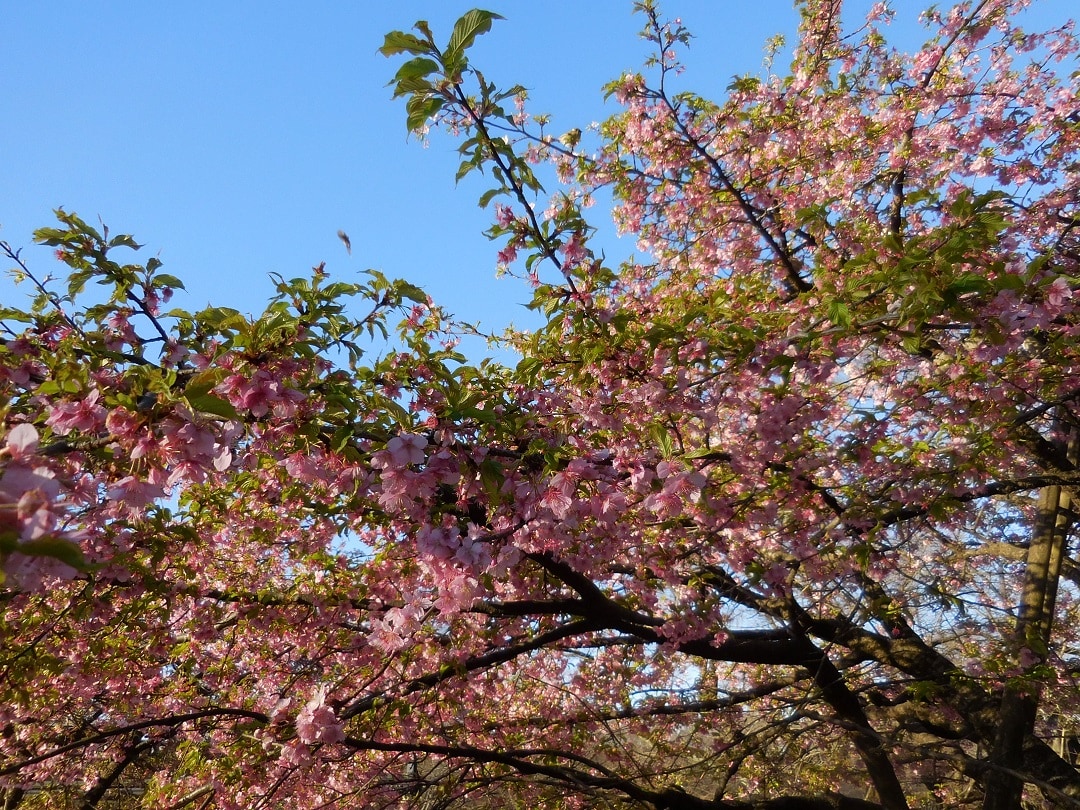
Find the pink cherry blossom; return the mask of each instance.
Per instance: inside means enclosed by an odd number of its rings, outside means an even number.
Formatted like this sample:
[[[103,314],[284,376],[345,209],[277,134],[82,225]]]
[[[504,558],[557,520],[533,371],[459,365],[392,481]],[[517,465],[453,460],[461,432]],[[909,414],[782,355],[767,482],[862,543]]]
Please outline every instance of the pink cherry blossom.
[[[10,458],[16,461],[21,461],[32,457],[38,448],[39,438],[37,430],[31,424],[23,423],[15,426],[8,431],[6,438],[6,447]]]
[[[77,430],[83,432],[93,432],[100,428],[104,423],[107,411],[99,402],[101,394],[99,390],[95,389],[79,400],[72,402],[60,402],[52,407],[46,422],[57,434],[65,435]]]
[[[297,735],[301,742],[308,744],[319,743],[325,743],[330,744],[340,742],[345,738],[343,727],[339,721],[332,707],[326,705],[326,689],[320,689],[305,705],[298,714],[296,723]]]
[[[426,458],[425,449],[428,444],[427,438],[421,435],[413,434],[399,434],[388,441],[386,447],[393,463],[399,467],[403,467],[414,464],[422,464]]]

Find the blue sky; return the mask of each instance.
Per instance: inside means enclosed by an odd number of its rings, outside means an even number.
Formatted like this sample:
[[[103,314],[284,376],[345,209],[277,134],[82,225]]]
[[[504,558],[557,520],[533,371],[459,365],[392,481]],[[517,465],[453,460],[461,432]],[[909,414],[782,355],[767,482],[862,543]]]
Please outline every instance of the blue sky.
[[[418,283],[456,315],[491,329],[530,322],[522,306],[530,291],[513,279],[495,280],[495,247],[482,236],[490,216],[476,206],[481,182],[453,183],[458,160],[452,140],[436,136],[426,149],[406,138],[403,103],[392,101],[386,84],[399,63],[376,53],[385,33],[425,18],[445,40],[456,17],[477,3],[507,17],[479,40],[472,57],[488,78],[505,87],[520,82],[532,90],[531,112],[553,112],[555,133],[600,120],[615,110],[602,102],[602,84],[640,65],[649,52],[629,0],[506,0],[369,2],[235,2],[133,3],[38,0],[5,4],[0,19],[0,238],[25,248],[24,257],[40,273],[60,271],[48,251],[30,245],[32,230],[52,222],[51,210],[60,205],[93,223],[100,217],[115,232],[133,233],[145,246],[140,260],[155,254],[188,285],[176,305],[194,309],[210,302],[257,313],[271,290],[270,271],[293,277],[326,260],[329,273],[347,279],[368,266]],[[669,16],[679,16],[696,37],[688,54],[686,86],[717,98],[733,75],[761,71],[764,41],[774,33],[793,34],[798,17],[788,0],[668,0],[661,5]],[[910,47],[922,41],[914,19],[920,4],[898,0],[897,39]],[[1032,17],[1058,23],[1070,14],[1070,0],[1041,0]],[[339,227],[350,234],[354,250],[350,258],[335,236]],[[848,12],[855,19],[870,3],[860,0]],[[11,283],[2,280],[0,297],[12,297]]]

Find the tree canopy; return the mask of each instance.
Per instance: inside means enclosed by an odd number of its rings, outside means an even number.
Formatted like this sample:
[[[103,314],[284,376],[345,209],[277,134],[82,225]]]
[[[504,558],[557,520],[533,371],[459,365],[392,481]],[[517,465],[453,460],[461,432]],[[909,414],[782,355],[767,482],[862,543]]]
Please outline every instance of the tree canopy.
[[[1080,807],[1080,772],[1073,766],[1080,713],[1080,572],[1075,555],[1073,499],[1080,483],[1080,73],[1072,28],[1035,33],[1018,28],[1019,1],[985,0],[926,11],[927,44],[908,55],[889,46],[886,3],[845,31],[839,0],[806,0],[790,71],[737,77],[719,102],[671,89],[689,33],[646,0],[637,4],[656,57],[606,88],[622,110],[602,124],[556,133],[520,87],[497,88],[469,61],[469,48],[499,17],[479,9],[464,14],[444,41],[423,22],[384,39],[410,133],[459,140],[462,176],[485,173],[500,267],[531,285],[543,328],[504,336],[518,363],[475,362],[456,351],[463,327],[414,286],[371,271],[359,281],[335,280],[322,265],[295,279],[275,278],[276,295],[258,318],[218,305],[193,313],[169,306],[182,281],[132,257],[138,243],[64,211],[34,238],[54,248],[67,276],[55,282],[2,245],[33,300],[0,308],[0,545],[3,644],[0,648],[0,796],[4,808],[580,807],[761,810]],[[602,199],[637,253],[614,263],[595,244],[591,207]]]

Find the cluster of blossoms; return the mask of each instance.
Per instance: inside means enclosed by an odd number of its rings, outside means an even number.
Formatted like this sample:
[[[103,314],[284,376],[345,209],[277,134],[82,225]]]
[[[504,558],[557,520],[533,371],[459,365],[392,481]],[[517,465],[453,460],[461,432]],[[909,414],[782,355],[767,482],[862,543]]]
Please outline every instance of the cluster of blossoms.
[[[59,559],[57,544],[71,544],[67,556],[78,556],[73,538],[63,531],[65,513],[62,485],[55,472],[39,453],[39,438],[37,430],[31,425],[23,423],[10,429],[4,439],[4,446],[0,451],[0,554],[6,587],[27,590],[38,588],[48,578],[70,579],[77,571]]]
[[[259,369],[249,377],[239,374],[229,375],[218,388],[237,408],[249,412],[253,417],[261,418],[272,412],[277,418],[292,418],[296,413],[298,404],[304,401],[305,395],[301,392],[282,383],[281,379],[289,370],[277,368],[273,370]]]

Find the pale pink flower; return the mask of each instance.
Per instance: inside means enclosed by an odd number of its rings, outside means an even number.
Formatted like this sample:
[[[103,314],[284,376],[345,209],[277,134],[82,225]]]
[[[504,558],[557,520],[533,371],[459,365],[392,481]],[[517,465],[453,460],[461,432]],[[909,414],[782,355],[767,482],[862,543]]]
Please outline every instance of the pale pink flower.
[[[325,743],[337,743],[345,739],[343,725],[338,719],[333,708],[326,704],[326,689],[322,687],[299,712],[296,725],[298,738],[304,743],[309,744],[318,742]]]
[[[121,407],[109,412],[105,421],[105,425],[110,434],[116,437],[125,437],[134,436],[138,430],[142,421],[139,415]]]
[[[403,467],[413,464],[422,464],[426,458],[425,449],[428,444],[427,438],[421,435],[413,434],[401,434],[391,439],[386,445],[386,449],[395,465]]]
[[[303,767],[311,764],[312,760],[310,748],[303,742],[292,741],[282,746],[279,764],[287,768]]]
[[[46,581],[55,579],[62,580],[74,579],[78,572],[66,564],[52,557],[22,554],[17,551],[12,551],[2,565],[5,579],[5,586],[21,591],[39,591],[44,588]]]
[[[131,513],[139,513],[148,505],[165,495],[162,486],[140,480],[137,476],[128,476],[117,481],[108,488],[107,495],[109,500],[121,503]]]
[[[104,423],[107,413],[105,408],[97,403],[100,398],[100,391],[94,389],[86,397],[74,402],[63,402],[53,406],[46,422],[56,434],[65,435],[75,430],[83,432],[92,432],[96,430]]]
[[[497,264],[501,266],[509,266],[516,260],[518,252],[516,247],[511,244],[497,252]]]
[[[500,227],[507,227],[512,224],[515,218],[514,213],[512,208],[503,204],[496,204],[495,208],[496,216],[496,221]]]
[[[573,504],[573,500],[570,494],[558,486],[551,486],[546,491],[541,500],[542,505],[547,507],[557,519],[562,519],[566,518],[570,511]]]
[[[382,474],[379,486],[378,500],[383,509],[390,513],[400,512],[413,500],[414,494],[409,487],[412,477],[407,470],[386,469]]]
[[[1047,303],[1056,308],[1060,308],[1064,306],[1065,302],[1073,298],[1073,293],[1068,281],[1063,277],[1060,276],[1051,283],[1047,289],[1046,297]]]
[[[24,459],[34,454],[38,448],[39,438],[37,430],[31,425],[25,423],[17,425],[9,431],[6,440],[6,446],[11,458],[17,461]]]
[[[40,493],[41,502],[52,502],[59,496],[60,486],[51,470],[44,467],[30,468],[20,464],[11,464],[0,475],[0,502],[7,504],[19,503],[29,493]]]

